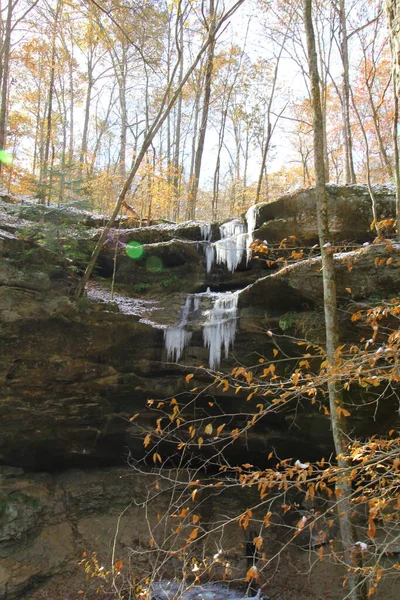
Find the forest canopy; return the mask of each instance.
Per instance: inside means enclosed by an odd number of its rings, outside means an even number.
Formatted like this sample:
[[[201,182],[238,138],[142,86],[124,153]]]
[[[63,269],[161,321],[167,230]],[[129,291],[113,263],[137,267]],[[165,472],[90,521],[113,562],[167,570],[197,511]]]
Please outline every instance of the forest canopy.
[[[44,203],[86,199],[91,207],[109,213],[121,186],[152,133],[125,198],[144,219],[224,218],[241,212],[256,201],[267,201],[295,187],[311,185],[314,180],[312,126],[306,44],[301,3],[264,0],[128,0],[117,2],[86,0],[9,0],[0,4],[1,103],[0,118],[1,177],[4,190],[35,195]],[[386,182],[395,175],[391,136],[394,110],[390,44],[383,6],[379,0],[318,1],[313,3],[313,19],[317,41],[325,142],[326,179],[337,183]]]

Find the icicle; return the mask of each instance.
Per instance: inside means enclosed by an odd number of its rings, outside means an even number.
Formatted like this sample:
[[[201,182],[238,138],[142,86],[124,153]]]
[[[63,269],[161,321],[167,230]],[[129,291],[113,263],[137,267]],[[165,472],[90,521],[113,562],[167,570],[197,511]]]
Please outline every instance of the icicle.
[[[206,259],[206,271],[207,273],[211,272],[212,267],[214,263],[215,255],[214,245],[206,245],[208,246],[204,246],[204,251]]]
[[[175,362],[179,361],[184,348],[189,344],[192,336],[192,332],[187,331],[186,326],[188,322],[191,311],[193,300],[192,296],[188,295],[186,298],[185,303],[182,309],[179,322],[176,326],[165,329],[164,332],[165,347],[167,351],[167,360],[171,360]],[[195,309],[196,311],[196,302],[194,302]]]
[[[205,318],[202,328],[204,346],[209,349],[209,364],[212,369],[218,368],[221,360],[222,349],[224,349],[225,357],[228,357],[229,349],[233,346],[236,330],[238,294],[234,292],[214,293],[208,288],[206,292],[199,294],[187,296],[185,303],[181,311],[181,316],[178,324],[164,330],[165,347],[167,352],[167,359],[177,363],[181,357],[184,349],[189,345],[192,337],[192,332],[187,330],[195,323],[199,323]],[[212,307],[207,310],[202,309],[202,301],[208,308],[212,302]]]
[[[247,224],[247,261],[249,261],[251,257],[251,245],[253,242],[253,234],[256,227],[257,214],[258,210],[257,205],[252,205],[247,211],[245,216]]]
[[[229,352],[229,347],[233,347],[236,329],[238,294],[229,292],[218,296],[212,308],[208,313],[208,318],[203,327],[203,338],[204,344],[209,350],[209,364],[211,369],[216,369],[220,365],[222,348],[224,346],[225,356],[227,359]]]
[[[165,345],[167,352],[167,360],[171,360],[174,362],[178,362],[181,356],[184,349],[189,343],[192,336],[192,332],[187,331],[185,328],[177,326],[178,327],[171,327],[164,330],[164,335]]]
[[[200,230],[203,242],[204,241],[212,242],[212,228],[211,223],[204,223],[200,224]]]
[[[241,233],[231,237],[221,239],[214,244],[216,255],[216,260],[217,264],[225,264],[228,269],[232,272],[234,272],[242,260],[247,248],[246,237],[246,233]]]
[[[241,234],[241,233],[245,233],[246,229],[245,225],[239,220],[236,219],[225,223],[220,226],[220,230],[221,238],[224,239]]]

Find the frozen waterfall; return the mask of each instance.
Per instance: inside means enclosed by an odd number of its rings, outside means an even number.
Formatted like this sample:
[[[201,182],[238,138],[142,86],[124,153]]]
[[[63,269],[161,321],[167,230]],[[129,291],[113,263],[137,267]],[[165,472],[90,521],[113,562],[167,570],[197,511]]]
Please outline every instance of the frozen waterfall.
[[[237,292],[216,293],[208,291],[206,292],[187,296],[185,303],[181,311],[181,316],[177,325],[165,329],[164,337],[168,360],[178,361],[182,355],[184,348],[190,344],[193,327],[200,326],[202,330],[203,343],[209,350],[209,367],[216,370],[221,362],[222,348],[227,358],[229,350],[233,346],[236,332],[238,296]]]
[[[209,350],[209,364],[211,369],[216,369],[220,365],[222,348],[223,346],[225,353],[225,358],[228,357],[230,347],[233,347],[236,331],[238,295],[239,294],[228,292],[223,294],[219,294],[215,301],[213,306],[208,312],[208,318],[203,327],[203,338],[204,344]]]
[[[253,233],[256,226],[257,209],[256,204],[248,209],[246,216],[247,227],[242,221],[235,219],[221,225],[220,230],[221,239],[204,247],[204,251],[206,259],[206,269],[208,274],[210,272],[214,263],[226,265],[227,269],[233,272],[237,269],[244,257],[249,261],[251,254],[251,245],[253,241]],[[211,230],[211,224],[207,230],[207,223],[200,227],[203,241],[212,241],[209,232]]]

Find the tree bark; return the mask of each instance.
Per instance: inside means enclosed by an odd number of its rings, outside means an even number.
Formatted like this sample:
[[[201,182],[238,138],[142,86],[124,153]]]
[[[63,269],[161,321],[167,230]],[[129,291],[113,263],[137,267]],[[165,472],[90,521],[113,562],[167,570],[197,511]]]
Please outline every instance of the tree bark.
[[[189,191],[188,197],[187,218],[190,220],[195,218],[195,213],[198,189],[201,170],[202,159],[204,148],[210,103],[213,68],[214,64],[215,40],[216,17],[215,12],[214,0],[209,0],[209,35],[210,43],[208,47],[208,52],[206,64],[206,70],[202,114],[198,140],[195,158],[194,171]]]
[[[397,230],[397,237],[400,238],[400,167],[399,144],[398,135],[399,113],[400,79],[400,4],[399,0],[385,0],[385,6],[388,24],[392,57],[394,97],[394,113],[392,135],[394,151],[394,167],[396,190],[396,208]]]
[[[343,123],[344,151],[345,173],[345,184],[351,184],[356,183],[356,177],[354,168],[352,144],[352,137],[350,121],[350,87],[349,66],[348,43],[345,0],[339,0],[338,7],[338,11],[340,26],[340,52],[343,66],[342,97]]]
[[[335,373],[336,356],[339,345],[339,331],[336,304],[336,282],[330,232],[329,228],[324,157],[324,139],[317,56],[312,18],[312,0],[304,0],[304,20],[307,42],[314,138],[314,162],[316,183],[315,188],[319,241],[321,250],[326,334],[326,357],[328,364],[328,391],[332,432],[338,464],[345,471],[348,465],[346,459],[347,446],[346,419],[343,415],[343,397],[341,388]],[[348,583],[349,593],[347,597],[353,600],[364,600],[367,598],[360,571],[360,556],[355,545],[357,538],[351,515],[352,510],[351,501],[352,488],[348,476],[343,476],[336,484],[336,492],[338,500],[338,514],[345,561],[348,567]]]
[[[50,196],[46,190],[46,186],[48,182],[49,168],[50,149],[52,133],[52,108],[54,95],[56,59],[56,41],[58,21],[62,10],[62,0],[58,0],[57,4],[52,33],[51,50],[51,62],[47,109],[46,128],[46,133],[42,172],[43,176],[41,184],[41,202],[44,203],[50,200]]]
[[[9,0],[8,4],[7,13],[5,36],[2,52],[2,64],[1,93],[0,120],[0,150],[4,150],[6,145],[6,123],[7,111],[8,89],[9,63],[11,36],[11,22],[13,10],[13,1]],[[2,163],[0,160],[0,175],[2,168]]]

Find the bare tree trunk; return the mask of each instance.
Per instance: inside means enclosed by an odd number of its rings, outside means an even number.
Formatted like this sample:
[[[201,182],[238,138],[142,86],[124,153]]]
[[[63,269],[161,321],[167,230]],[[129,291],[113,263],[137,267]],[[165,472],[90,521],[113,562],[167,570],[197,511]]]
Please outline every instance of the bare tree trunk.
[[[400,167],[399,144],[398,136],[399,114],[399,101],[395,88],[394,101],[394,113],[392,135],[393,139],[394,155],[394,169],[395,175],[396,197],[396,225],[397,237],[400,238]]]
[[[177,103],[174,149],[173,164],[173,192],[174,196],[173,201],[173,209],[172,214],[173,220],[178,220],[180,212],[181,179],[180,155],[181,135],[182,105],[183,102],[182,93],[180,93]],[[179,41],[177,38],[176,42],[178,53],[178,59],[180,63],[178,79],[178,85],[180,84],[183,78],[184,61],[183,58],[183,22],[182,15],[178,15],[179,21]]]
[[[204,148],[210,102],[211,94],[212,77],[214,61],[216,20],[214,0],[209,0],[209,23],[208,30],[211,41],[208,47],[208,54],[206,64],[206,70],[201,121],[195,159],[194,172],[190,186],[188,197],[187,219],[195,219],[195,213],[198,189],[201,170],[202,159]]]
[[[49,166],[50,148],[52,133],[52,109],[54,93],[55,74],[56,62],[56,39],[58,22],[62,8],[62,0],[58,0],[57,4],[52,33],[51,52],[51,57],[50,78],[48,94],[47,119],[46,135],[43,162],[43,176],[41,184],[41,202],[44,203],[50,200],[50,196],[45,188],[47,183]]]
[[[316,184],[315,188],[319,241],[321,250],[326,334],[326,357],[330,367],[328,387],[332,433],[339,466],[344,469],[348,466],[345,458],[348,440],[346,432],[346,421],[341,410],[343,403],[342,391],[337,378],[334,374],[336,359],[336,352],[339,346],[339,331],[336,304],[336,283],[333,254],[330,239],[324,157],[324,147],[323,124],[320,94],[318,66],[312,17],[312,0],[304,0],[304,21],[306,33],[311,89],[311,102],[313,114],[314,146],[314,160]],[[352,491],[349,477],[344,476],[336,485],[338,504],[338,514],[345,561],[348,566],[348,583],[349,593],[347,597],[353,600],[365,600],[367,596],[360,575],[360,553],[355,552],[357,539],[352,517],[351,497]]]
[[[394,112],[392,134],[394,153],[394,167],[396,191],[396,209],[397,231],[397,237],[400,238],[400,159],[398,134],[399,116],[400,75],[400,4],[398,0],[385,0],[385,6],[388,23],[392,58],[394,102]]]
[[[2,49],[2,64],[1,93],[0,120],[0,150],[4,150],[6,145],[6,124],[8,97],[9,60],[11,37],[11,22],[14,5],[12,0],[8,0],[7,14],[4,43]],[[0,160],[0,175],[2,168],[2,163]]]
[[[344,152],[345,174],[345,183],[348,184],[356,183],[356,177],[354,167],[352,145],[352,136],[350,122],[350,87],[349,66],[348,43],[345,0],[339,0],[337,8],[339,17],[340,27],[340,51],[343,67],[342,98],[343,122]]]

